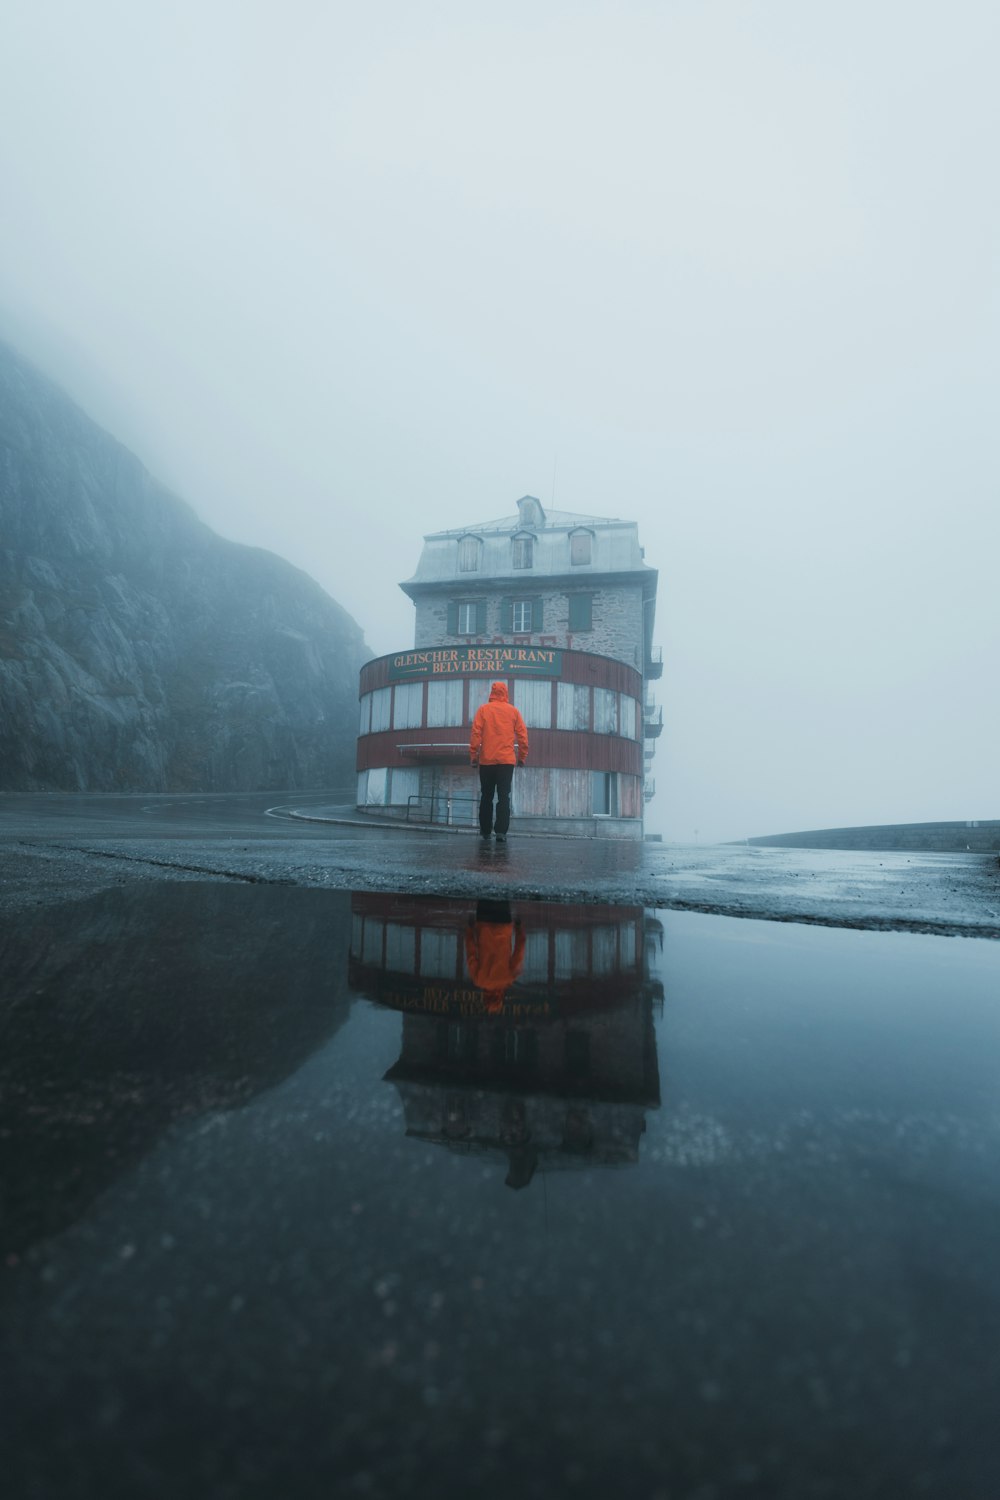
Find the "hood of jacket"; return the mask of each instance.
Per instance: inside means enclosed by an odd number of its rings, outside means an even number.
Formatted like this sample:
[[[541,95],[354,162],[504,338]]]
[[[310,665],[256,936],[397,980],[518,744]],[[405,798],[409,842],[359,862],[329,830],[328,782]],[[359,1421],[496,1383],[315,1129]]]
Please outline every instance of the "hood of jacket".
[[[495,702],[499,701],[508,702],[508,690],[506,684],[502,682],[494,682],[491,687],[489,702]]]

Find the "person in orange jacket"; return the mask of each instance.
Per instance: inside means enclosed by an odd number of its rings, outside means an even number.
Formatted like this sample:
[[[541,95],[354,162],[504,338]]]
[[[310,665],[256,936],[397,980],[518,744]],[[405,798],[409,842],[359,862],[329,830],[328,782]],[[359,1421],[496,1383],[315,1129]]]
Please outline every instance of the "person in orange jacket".
[[[517,981],[523,967],[526,943],[524,931],[519,920],[512,919],[509,903],[485,899],[478,902],[475,919],[469,917],[465,937],[465,955],[468,972],[473,984],[484,993],[485,1009],[490,1015],[502,1012],[506,990]]]
[[[508,701],[508,692],[505,682],[494,682],[491,687],[489,701],[479,707],[473,719],[470,738],[470,758],[473,765],[478,765],[481,791],[479,810],[480,838],[488,840],[494,825],[493,802],[495,794],[497,799],[495,830],[497,843],[505,843],[510,819],[510,792],[514,766],[524,764],[528,751],[528,735],[522,716],[516,707]]]

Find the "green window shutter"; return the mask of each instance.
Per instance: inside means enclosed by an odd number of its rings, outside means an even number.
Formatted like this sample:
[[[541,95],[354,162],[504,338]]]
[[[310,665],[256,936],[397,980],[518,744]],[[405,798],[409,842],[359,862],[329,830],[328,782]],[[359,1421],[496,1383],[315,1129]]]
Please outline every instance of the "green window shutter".
[[[485,600],[481,600],[476,602],[476,635],[485,635],[487,626],[487,604]]]
[[[447,634],[453,636],[458,634],[458,606],[457,602],[449,602],[447,606]]]
[[[510,635],[513,631],[513,597],[504,597],[501,601],[501,633],[505,635]]]
[[[592,595],[574,594],[569,596],[569,630],[574,631],[586,631],[592,629]]]
[[[544,628],[543,623],[543,598],[537,597],[532,602],[532,628],[534,632],[539,632]]]

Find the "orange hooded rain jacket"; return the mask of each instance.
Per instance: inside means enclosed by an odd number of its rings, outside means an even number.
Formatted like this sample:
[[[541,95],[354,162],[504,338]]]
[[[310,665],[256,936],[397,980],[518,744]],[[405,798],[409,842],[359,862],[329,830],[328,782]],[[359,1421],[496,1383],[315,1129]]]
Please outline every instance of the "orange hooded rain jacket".
[[[473,720],[470,739],[470,758],[473,764],[492,765],[505,765],[524,764],[528,751],[528,735],[524,721],[518,709],[508,701],[508,691],[505,683],[493,682],[489,701],[478,709]]]
[[[467,927],[465,938],[465,956],[470,977],[474,985],[484,992],[485,1008],[488,1013],[496,1013],[502,1010],[506,990],[517,981],[523,967],[526,942],[521,924],[478,921]]]

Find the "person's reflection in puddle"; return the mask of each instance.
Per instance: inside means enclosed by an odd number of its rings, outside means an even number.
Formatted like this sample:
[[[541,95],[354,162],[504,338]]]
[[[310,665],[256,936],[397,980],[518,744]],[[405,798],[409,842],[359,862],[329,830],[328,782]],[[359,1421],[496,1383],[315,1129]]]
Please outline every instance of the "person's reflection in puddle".
[[[538,1163],[538,1153],[531,1143],[531,1135],[524,1104],[520,1099],[510,1099],[504,1107],[500,1130],[500,1142],[508,1154],[509,1168],[505,1181],[506,1186],[516,1189],[527,1187],[531,1181]]]
[[[484,1007],[487,1013],[496,1014],[502,1011],[506,992],[518,979],[524,964],[525,936],[521,922],[513,918],[509,902],[500,900],[484,899],[477,903],[475,917],[470,916],[465,935],[465,952],[467,968],[472,982],[484,994]]]
[[[354,893],[349,983],[356,992],[402,1012],[399,1058],[384,1075],[399,1091],[407,1137],[440,1145],[459,1155],[483,1155],[504,1166],[506,1186],[521,1189],[551,1171],[637,1163],[647,1111],[660,1105],[653,1009],[663,990],[647,969],[649,923],[641,908],[481,900],[472,911],[466,902],[383,893]]]

